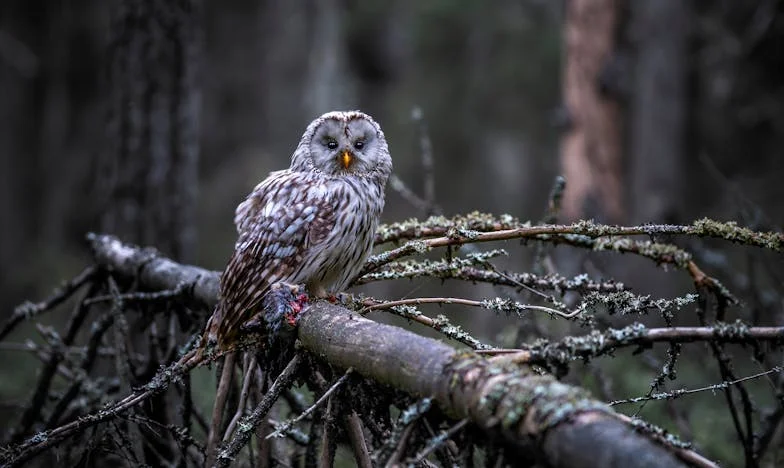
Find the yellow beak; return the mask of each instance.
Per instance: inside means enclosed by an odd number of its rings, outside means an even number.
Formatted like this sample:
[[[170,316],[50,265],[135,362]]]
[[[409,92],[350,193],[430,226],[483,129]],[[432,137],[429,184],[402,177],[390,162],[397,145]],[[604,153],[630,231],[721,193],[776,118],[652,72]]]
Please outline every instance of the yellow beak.
[[[348,150],[346,150],[341,153],[340,158],[340,163],[343,165],[344,169],[348,169],[350,166],[352,162],[354,157],[353,156]]]

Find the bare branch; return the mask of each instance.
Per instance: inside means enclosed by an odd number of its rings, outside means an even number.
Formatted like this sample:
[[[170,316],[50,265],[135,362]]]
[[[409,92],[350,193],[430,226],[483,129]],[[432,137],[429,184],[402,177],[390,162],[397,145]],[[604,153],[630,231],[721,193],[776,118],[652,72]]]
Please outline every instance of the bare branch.
[[[215,465],[217,467],[225,467],[229,466],[234,458],[249,441],[256,428],[266,416],[269,411],[282,392],[291,385],[295,378],[300,366],[302,360],[301,355],[297,354],[291,360],[281,373],[261,400],[251,414],[241,420],[234,437],[224,449],[219,452]]]
[[[363,468],[372,468],[372,464],[362,428],[361,420],[357,413],[353,410],[343,417],[346,427],[346,431],[353,450],[358,467]]]
[[[3,340],[21,322],[36,316],[57,306],[69,298],[85,284],[93,279],[98,272],[95,267],[91,266],[85,269],[71,280],[65,282],[54,291],[51,296],[43,301],[36,303],[26,302],[16,307],[13,313],[0,329],[0,340]]]
[[[418,125],[420,154],[424,178],[423,190],[425,206],[425,214],[428,215],[440,214],[440,210],[436,205],[434,162],[432,144],[423,111],[419,106],[412,110],[412,120]]]
[[[207,456],[205,464],[210,467],[215,460],[217,446],[220,439],[220,433],[226,401],[234,375],[234,370],[235,354],[231,353],[226,356],[223,363],[223,368],[216,393],[213,409],[209,433],[208,433],[206,453]]]
[[[654,393],[644,396],[612,401],[607,404],[613,406],[621,404],[625,404],[656,400],[664,400],[677,398],[684,395],[716,390],[725,389],[730,386],[743,382],[755,379],[774,373],[781,372],[784,368],[780,367],[774,367],[773,369],[731,381],[727,381],[716,384],[693,389],[678,389],[668,392]]]
[[[243,375],[243,381],[240,393],[240,399],[235,414],[227,427],[222,441],[227,441],[233,433],[243,413],[244,413],[250,391],[250,386],[256,376],[255,371],[257,364],[257,358],[254,352],[251,356],[245,356],[245,363]]]
[[[295,418],[285,422],[272,433],[265,437],[268,439],[275,437],[281,437],[297,423],[308,417],[313,411],[324,403],[340,386],[344,384],[349,377],[353,369],[349,368],[334,384],[329,387],[319,399],[304,412]]]
[[[411,459],[410,463],[415,464],[419,463],[424,460],[427,456],[439,447],[460,430],[468,424],[469,420],[467,419],[463,419],[452,427],[431,439],[423,450],[419,452]]]
[[[379,462],[388,456],[385,466],[390,467],[395,466],[402,458],[405,451],[407,440],[416,422],[432,407],[432,398],[425,398],[417,401],[408,407],[402,410],[398,419],[389,436],[373,455],[373,460]]]

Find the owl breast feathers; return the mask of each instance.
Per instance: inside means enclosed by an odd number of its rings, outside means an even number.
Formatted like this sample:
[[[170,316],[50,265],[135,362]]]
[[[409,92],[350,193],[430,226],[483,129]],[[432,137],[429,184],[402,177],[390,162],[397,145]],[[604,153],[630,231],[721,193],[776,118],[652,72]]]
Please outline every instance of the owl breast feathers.
[[[358,111],[325,113],[309,125],[293,155],[290,169],[273,172],[252,191],[236,210],[235,221],[239,236],[232,256],[221,278],[219,303],[208,325],[208,340],[224,348],[234,340],[244,323],[258,313],[263,298],[272,283],[305,284],[309,293],[319,297],[345,289],[359,272],[371,251],[374,236],[384,204],[384,187],[393,167],[384,135],[379,126],[372,118]]]

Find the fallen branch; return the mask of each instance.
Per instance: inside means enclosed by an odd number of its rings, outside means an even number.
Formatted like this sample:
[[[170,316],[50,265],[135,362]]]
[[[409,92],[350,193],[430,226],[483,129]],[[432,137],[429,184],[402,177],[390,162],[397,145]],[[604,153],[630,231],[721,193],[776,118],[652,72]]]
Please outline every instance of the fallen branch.
[[[298,334],[304,348],[336,367],[347,369],[352,368],[360,375],[420,397],[431,396],[444,412],[456,419],[467,418],[490,435],[504,441],[511,450],[529,456],[534,454],[550,466],[591,467],[600,458],[605,466],[684,466],[676,455],[695,454],[685,449],[671,446],[623,421],[605,404],[593,399],[585,390],[561,383],[551,376],[538,374],[525,366],[494,362],[471,352],[460,352],[445,344],[390,325],[376,323],[346,309],[326,302],[316,302],[300,314]],[[191,295],[207,304],[214,303],[218,276],[205,274],[203,270],[145,254],[143,250],[124,244],[109,236],[92,236],[97,259],[105,266],[111,266],[116,272],[134,276],[148,289],[172,289],[185,281],[191,284]]]
[[[123,243],[114,236],[92,234],[88,234],[88,240],[91,245],[95,258],[98,263],[123,276],[136,279],[148,289],[155,291],[169,291],[182,290],[183,297],[194,300],[206,309],[210,311],[217,301],[220,273],[194,266],[180,264],[162,256],[157,250],[150,248],[141,248]]]

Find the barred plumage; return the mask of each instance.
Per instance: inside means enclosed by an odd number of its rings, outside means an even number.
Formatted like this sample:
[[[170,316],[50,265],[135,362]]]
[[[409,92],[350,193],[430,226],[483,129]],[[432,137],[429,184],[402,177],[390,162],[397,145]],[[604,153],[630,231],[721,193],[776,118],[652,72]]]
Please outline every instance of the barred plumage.
[[[327,113],[310,123],[292,157],[290,169],[270,173],[236,209],[235,222],[239,236],[232,256],[221,278],[220,299],[208,326],[208,339],[223,348],[234,340],[242,325],[259,311],[260,304],[270,285],[278,281],[293,284],[305,284],[311,295],[323,297],[329,292],[341,292],[359,272],[371,250],[374,235],[384,204],[384,188],[393,167],[385,138],[380,126],[369,116],[357,111]]]

